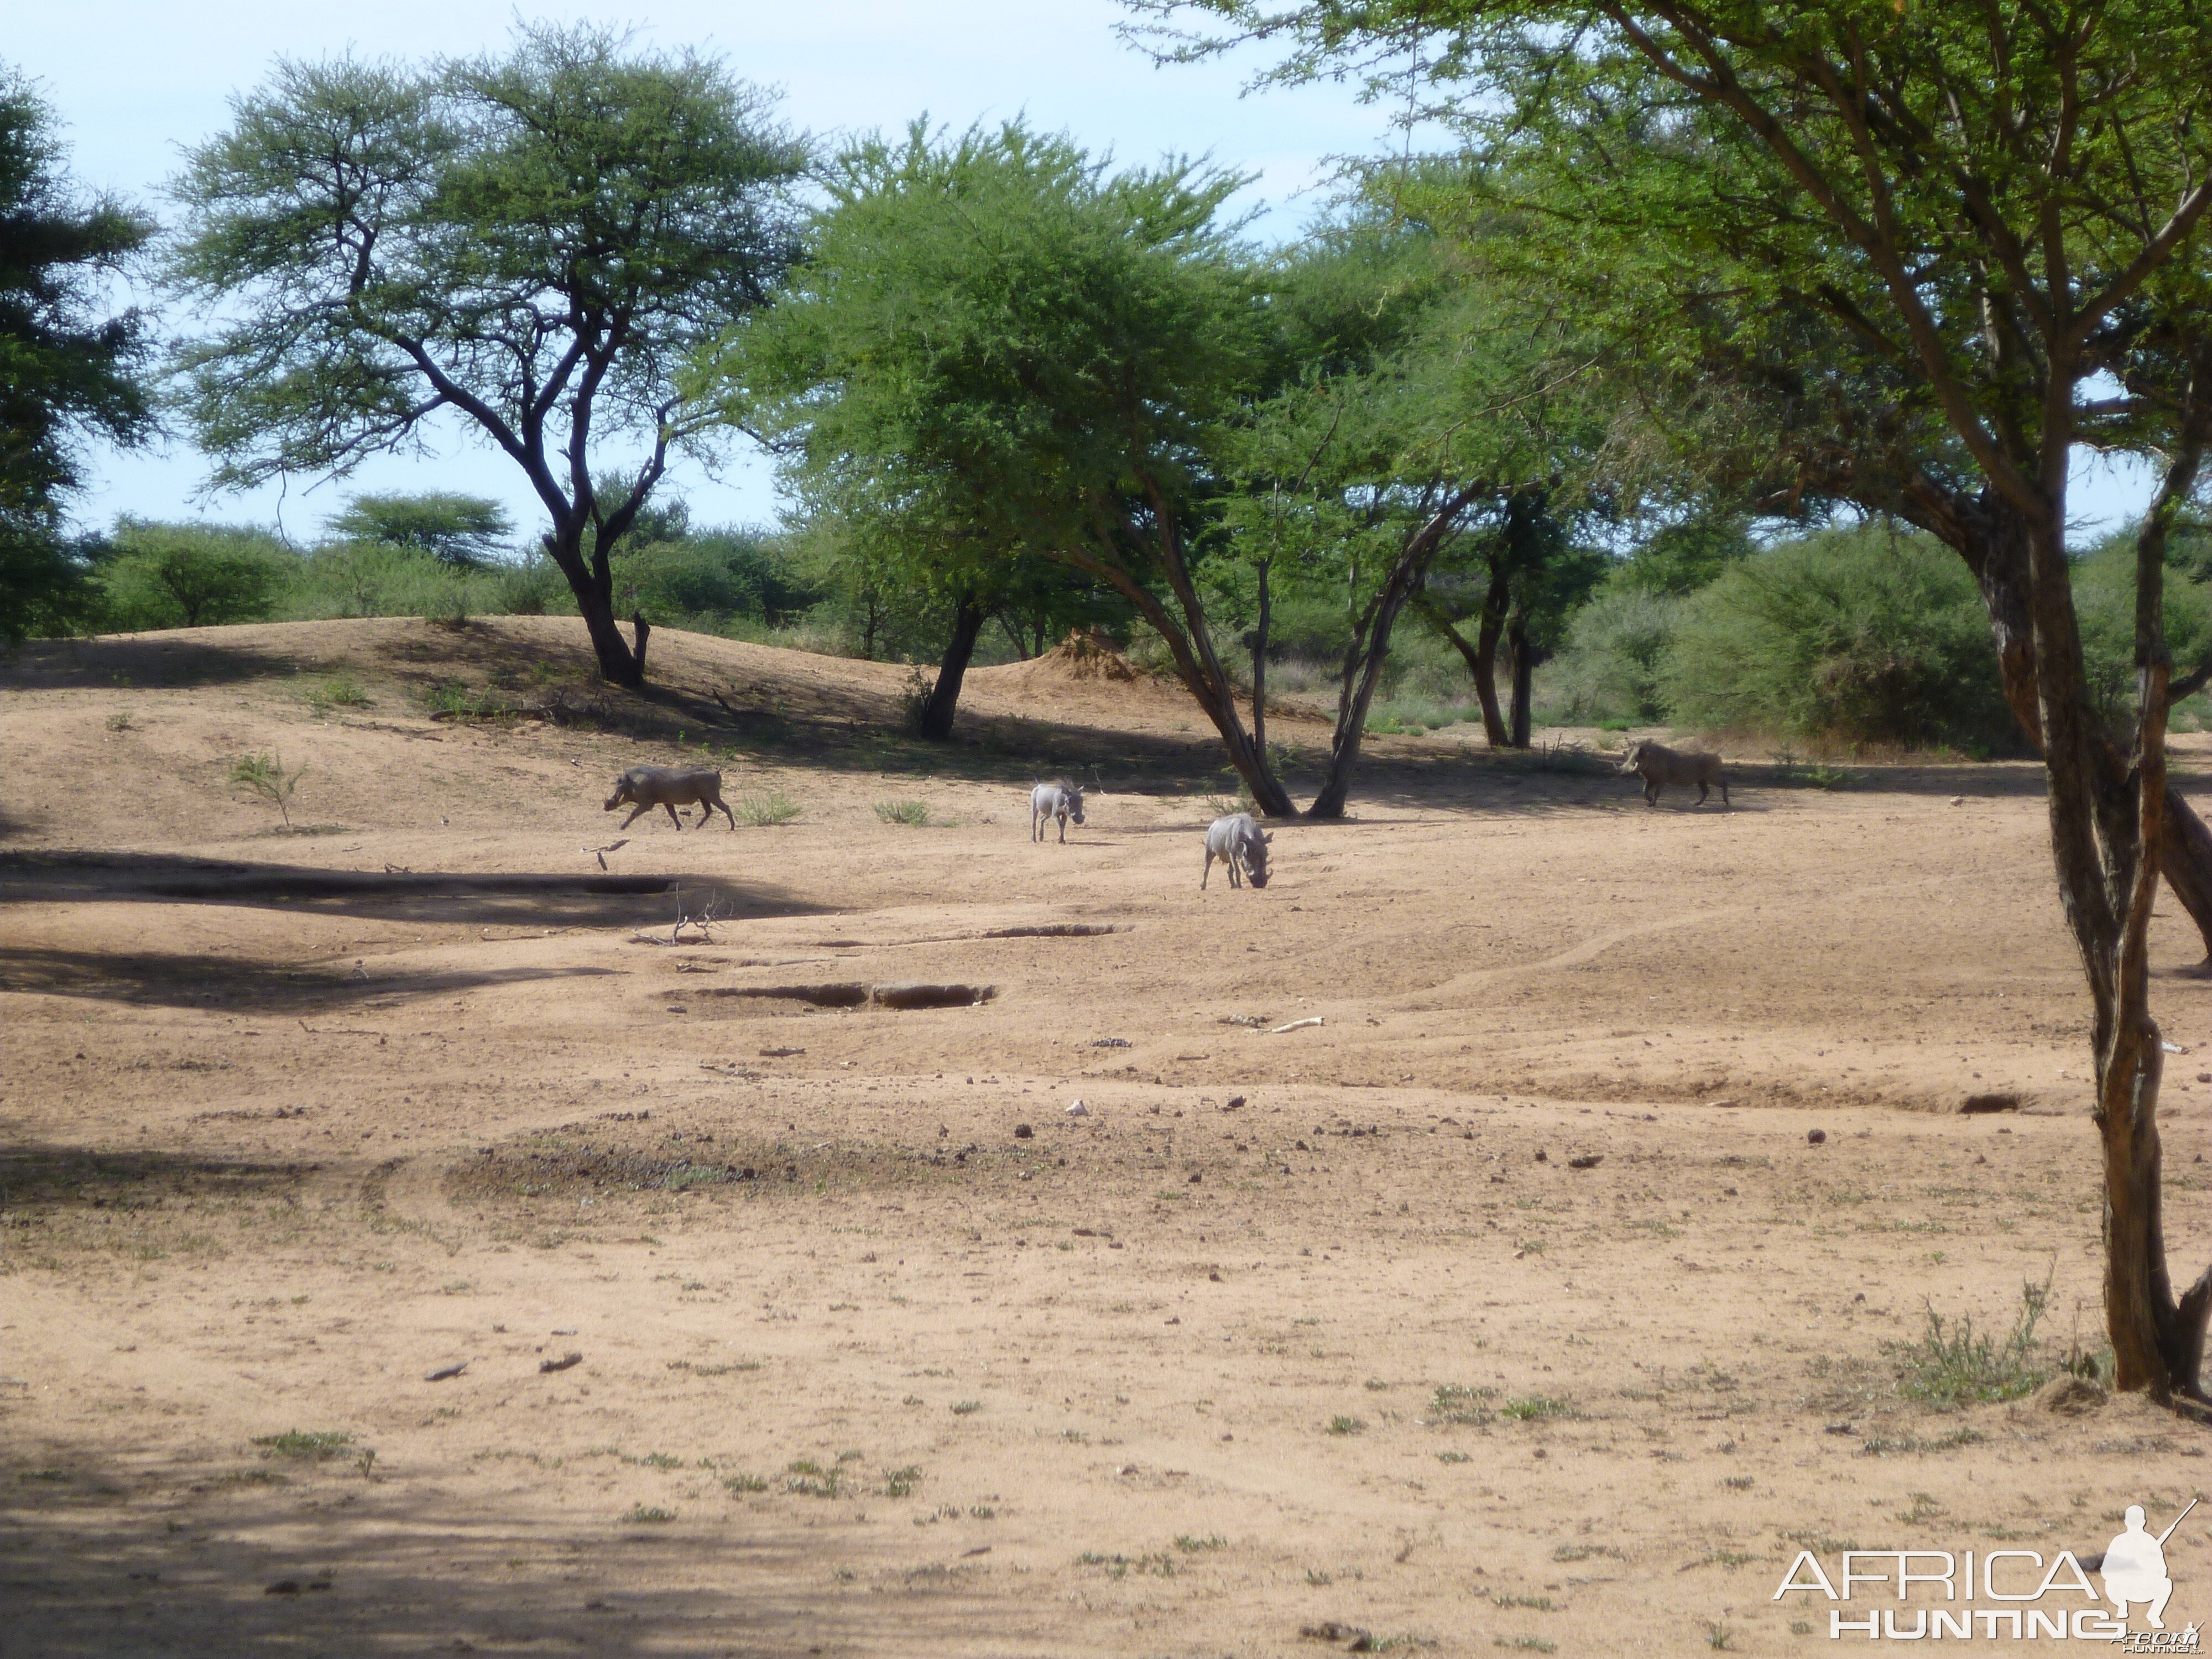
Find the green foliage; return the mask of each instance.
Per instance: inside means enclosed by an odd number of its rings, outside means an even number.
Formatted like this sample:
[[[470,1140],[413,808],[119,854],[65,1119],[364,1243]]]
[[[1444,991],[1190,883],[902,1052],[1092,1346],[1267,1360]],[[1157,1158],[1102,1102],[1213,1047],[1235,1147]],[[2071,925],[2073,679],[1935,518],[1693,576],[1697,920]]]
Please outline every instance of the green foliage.
[[[673,453],[698,441],[708,424],[686,406],[674,380],[684,359],[759,303],[796,247],[787,192],[806,163],[805,147],[770,119],[774,95],[733,78],[720,61],[692,52],[643,52],[622,31],[584,25],[520,25],[508,52],[420,67],[353,58],[281,62],[265,87],[235,100],[230,128],[189,151],[173,192],[184,216],[166,266],[171,286],[216,320],[174,356],[180,411],[225,484],[249,485],[286,474],[343,474],[371,453],[406,451],[425,441],[425,422],[449,409],[520,465],[553,520],[547,544],[582,603],[602,607],[606,560],[651,495]],[[592,458],[570,450],[583,441],[642,447],[647,459],[611,495],[574,482]],[[630,670],[611,656],[601,666],[619,678]]]
[[[916,799],[876,802],[873,809],[876,817],[882,822],[905,827],[926,827],[933,822],[927,803]]]
[[[270,751],[240,757],[234,761],[227,778],[232,785],[246,787],[261,799],[278,805],[287,828],[289,824],[289,803],[307,767],[304,765],[289,775],[284,771],[281,756]]]
[[[742,796],[734,804],[736,814],[742,822],[752,827],[772,827],[793,822],[802,816],[803,808],[780,790],[763,796]]]
[[[428,552],[448,564],[470,565],[492,557],[514,531],[505,508],[490,499],[449,492],[357,495],[328,523],[330,531],[339,539],[414,548]]]
[[[1556,1418],[1571,1418],[1579,1414],[1568,1401],[1556,1397],[1533,1394],[1508,1400],[1499,1408],[1503,1415],[1522,1421]]]
[[[325,717],[334,707],[371,707],[373,701],[361,685],[349,676],[338,675],[329,679],[308,691],[308,702],[311,711],[319,717]]]
[[[1976,1334],[1970,1316],[1962,1315],[1948,1323],[1929,1307],[1927,1329],[1917,1345],[1892,1345],[1900,1391],[1908,1397],[1947,1408],[2021,1398],[2032,1392],[2051,1375],[2049,1368],[2039,1362],[2035,1346],[2035,1332],[2048,1304],[2051,1285],[2049,1277],[2041,1284],[2024,1282],[2012,1328],[2002,1340]]]
[[[271,617],[299,557],[265,532],[213,525],[158,523],[126,518],[120,520],[96,565],[105,625],[121,631],[257,622]]]
[[[611,565],[619,610],[641,609],[657,623],[710,632],[724,631],[738,618],[756,617],[769,623],[802,612],[819,600],[820,590],[794,567],[780,539],[746,527],[732,527],[661,539],[639,539],[615,553]]]
[[[2081,633],[2085,673],[2093,703],[2118,729],[2132,720],[2136,696],[2135,629],[2136,553],[2134,532],[2129,529],[2108,537],[2075,563],[2073,574],[2075,607]],[[2186,545],[2169,550],[2167,576],[2162,586],[2163,622],[2167,646],[2179,675],[2212,659],[2212,586],[2188,574],[2196,550]]]
[[[1998,685],[1984,607],[1972,578],[1954,555],[1929,538],[1871,526],[1821,532],[1782,543],[1727,569],[1711,586],[1685,603],[1661,683],[1674,720],[1709,727],[1765,730],[1882,742],[2003,744],[2016,741],[2014,726]]]
[[[1571,722],[1646,724],[1663,719],[1668,708],[1662,680],[1681,617],[1682,601],[1616,579],[1600,589],[1566,623],[1565,646],[1546,676],[1547,690],[1560,719]]]
[[[1489,1403],[1495,1399],[1495,1389],[1487,1387],[1457,1385],[1437,1385],[1430,1407],[1430,1421],[1443,1424],[1480,1426],[1488,1425],[1495,1417]]]
[[[87,194],[69,179],[55,116],[27,78],[0,65],[0,642],[64,633],[94,622],[98,596],[87,589],[85,566],[63,537],[62,508],[81,483],[82,447],[89,440],[134,444],[149,426],[146,400],[136,375],[144,347],[144,320],[136,310],[107,316],[106,283],[147,241],[155,228],[149,218],[112,197]]]
[[[771,308],[731,332],[699,374],[731,417],[775,439],[816,552],[831,567],[844,623],[869,656],[934,657],[948,630],[887,643],[885,635],[968,600],[1013,619],[1031,641],[1127,612],[1165,561],[1180,559],[1182,519],[1202,498],[1213,429],[1259,372],[1254,273],[1216,216],[1241,180],[1183,162],[1115,173],[1065,138],[1039,135],[1018,122],[951,137],[916,124],[902,139],[866,138],[836,159],[809,252]]]

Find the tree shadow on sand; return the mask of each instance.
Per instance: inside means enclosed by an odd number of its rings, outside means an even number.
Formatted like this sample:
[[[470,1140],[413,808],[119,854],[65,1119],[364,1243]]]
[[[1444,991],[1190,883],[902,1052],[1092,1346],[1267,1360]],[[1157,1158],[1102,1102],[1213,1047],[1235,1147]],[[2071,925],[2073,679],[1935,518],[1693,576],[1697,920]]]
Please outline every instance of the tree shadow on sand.
[[[304,1016],[402,999],[442,995],[523,983],[619,976],[620,970],[601,967],[515,968],[429,973],[279,968],[259,963],[201,954],[67,950],[38,947],[0,947],[0,991],[175,1007],[230,1005],[253,1013]]]
[[[423,1489],[433,1472],[363,1474],[349,1455],[375,1443],[366,1434],[321,1466],[264,1458],[249,1443],[192,1465],[115,1465],[63,1444],[15,1444],[0,1466],[0,1576],[13,1651],[68,1659],[155,1652],[179,1659],[245,1659],[257,1655],[583,1651],[611,1658],[684,1653],[752,1656],[862,1652],[924,1655],[972,1651],[979,1632],[996,1630],[1021,1646],[1030,1620],[985,1589],[990,1566],[925,1544],[902,1550],[902,1563],[832,1577],[818,1538],[795,1517],[755,1505],[717,1516],[720,1505],[679,1504],[672,1521],[627,1524],[621,1516],[549,1519],[543,1506],[507,1515],[495,1495],[468,1502]],[[457,1469],[434,1472],[439,1480],[469,1478]],[[271,1432],[298,1425],[272,1417]]]
[[[156,853],[23,853],[0,854],[0,903],[204,902],[378,920],[480,926],[593,927],[663,925],[672,920],[672,902],[680,886],[686,912],[735,920],[823,913],[828,907],[795,898],[782,889],[701,877],[635,873],[368,872],[255,863]]]

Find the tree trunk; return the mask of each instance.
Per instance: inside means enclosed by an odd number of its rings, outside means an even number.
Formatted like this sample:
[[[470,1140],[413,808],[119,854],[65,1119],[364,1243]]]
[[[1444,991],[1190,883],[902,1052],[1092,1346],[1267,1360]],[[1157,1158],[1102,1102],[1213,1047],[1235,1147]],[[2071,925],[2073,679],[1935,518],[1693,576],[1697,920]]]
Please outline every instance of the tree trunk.
[[[643,652],[648,628],[635,617],[636,648],[623,639],[612,607],[612,582],[604,557],[587,562],[581,553],[582,520],[545,537],[544,544],[547,553],[568,581],[598,660],[603,679],[634,690],[644,684]]]
[[[1254,743],[1264,754],[1266,745],[1265,726],[1265,702],[1266,654],[1271,623],[1271,601],[1269,580],[1271,560],[1261,560],[1256,566],[1258,611],[1252,646],[1252,720]]]
[[[1250,791],[1258,811],[1271,817],[1295,817],[1297,807],[1245,731],[1237,709],[1236,696],[1202,631],[1195,640],[1173,617],[1153,592],[1123,565],[1078,549],[1052,550],[1048,556],[1107,583],[1126,598],[1169,647],[1179,678],[1220,734],[1229,761]],[[1170,582],[1194,629],[1202,629],[1203,615],[1184,572],[1177,584],[1180,560],[1170,569]],[[1110,538],[1102,537],[1102,546],[1111,549]]]
[[[2019,514],[1990,493],[1957,516],[1963,521],[1963,533],[1952,538],[1976,578],[1985,603],[2003,694],[2031,747],[2040,755],[2043,747],[2036,652],[2029,611],[2027,531]],[[2176,789],[2167,787],[2160,816],[2159,864],[2171,890],[2198,929],[2208,965],[2212,965],[2212,831]],[[2116,781],[2127,763],[2116,746],[2106,744],[2104,765]]]
[[[926,739],[942,742],[951,739],[961,685],[987,616],[982,607],[971,594],[962,598],[956,609],[953,629],[936,679],[921,709],[918,723],[919,734]]]
[[[1532,704],[1534,653],[1528,635],[1526,614],[1516,605],[1506,629],[1510,690],[1509,742],[1516,750],[1531,747],[1533,712]]]
[[[1435,556],[1456,526],[1459,516],[1476,491],[1458,492],[1403,544],[1389,577],[1370,607],[1363,649],[1346,665],[1328,773],[1305,816],[1315,819],[1341,818],[1364,738],[1364,720],[1387,659],[1391,638],[1399,613],[1420,589]]]
[[[1469,662],[1489,747],[1495,750],[1510,746],[1510,738],[1500,710],[1496,682],[1497,651],[1508,609],[1510,574],[1509,561],[1503,548],[1492,554],[1491,583],[1480,615],[1474,654]]]

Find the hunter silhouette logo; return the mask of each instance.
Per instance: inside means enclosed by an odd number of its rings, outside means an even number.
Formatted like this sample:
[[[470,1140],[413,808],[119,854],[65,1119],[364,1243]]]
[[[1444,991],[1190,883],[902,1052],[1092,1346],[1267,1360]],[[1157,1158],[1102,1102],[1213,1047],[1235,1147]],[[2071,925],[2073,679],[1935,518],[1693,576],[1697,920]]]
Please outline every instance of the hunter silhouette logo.
[[[1855,1635],[1879,1640],[1958,1639],[2020,1642],[2044,1638],[2101,1642],[2126,1653],[2197,1654],[2203,1651],[2199,1626],[2192,1621],[2180,1631],[2168,1631],[2165,1617],[2175,1589],[2164,1548],[2198,1501],[2193,1498],[2161,1532],[2151,1533],[2143,1505],[2131,1505],[2124,1511],[2124,1527],[2100,1556],[2062,1550],[2048,1560],[2037,1550],[2010,1548],[1976,1551],[1845,1549],[1834,1577],[1812,1549],[1800,1550],[1771,1599],[1810,1594],[1834,1604],[1830,1607],[1830,1639]],[[2148,1629],[2131,1629],[2129,1615],[2139,1609]],[[2101,1595],[2091,1575],[2102,1577]]]
[[[2154,1630],[2164,1630],[2163,1614],[2174,1587],[2166,1568],[2163,1547],[2197,1502],[2194,1498],[2164,1531],[2154,1536],[2146,1530],[2146,1512],[2141,1505],[2130,1505],[2124,1513],[2125,1531],[2113,1538],[2101,1562],[2100,1571],[2107,1595],[2123,1622],[2128,1619],[2130,1603],[2147,1603],[2147,1621]]]

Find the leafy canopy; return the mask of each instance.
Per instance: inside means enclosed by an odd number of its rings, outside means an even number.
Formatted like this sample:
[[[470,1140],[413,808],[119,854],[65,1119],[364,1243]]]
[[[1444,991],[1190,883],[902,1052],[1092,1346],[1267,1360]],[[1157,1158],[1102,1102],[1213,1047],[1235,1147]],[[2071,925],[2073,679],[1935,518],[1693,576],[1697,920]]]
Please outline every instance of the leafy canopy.
[[[205,330],[176,354],[179,407],[227,486],[292,473],[344,474],[371,453],[426,449],[447,415],[520,465],[552,523],[548,545],[590,614],[607,609],[607,556],[645,507],[672,453],[707,429],[676,386],[678,366],[762,300],[796,248],[788,190],[805,164],[805,146],[769,118],[774,98],[696,52],[643,52],[618,33],[585,25],[523,27],[507,54],[416,67],[383,61],[280,62],[265,88],[234,100],[231,129],[191,151],[172,189],[185,216],[167,267],[176,291],[201,307]],[[611,493],[594,481],[608,449],[635,457]]]
[[[470,565],[494,556],[514,532],[514,524],[503,507],[491,499],[451,492],[359,495],[329,521],[328,530],[339,538],[421,549],[452,564]]]
[[[152,234],[152,222],[113,198],[86,195],[69,179],[53,113],[20,74],[0,65],[0,640],[63,631],[82,617],[82,568],[63,544],[61,513],[67,498],[81,482],[82,446],[91,438],[131,443],[149,430],[149,410],[137,374],[145,349],[143,320],[135,309],[109,314],[105,281],[125,266]]]

